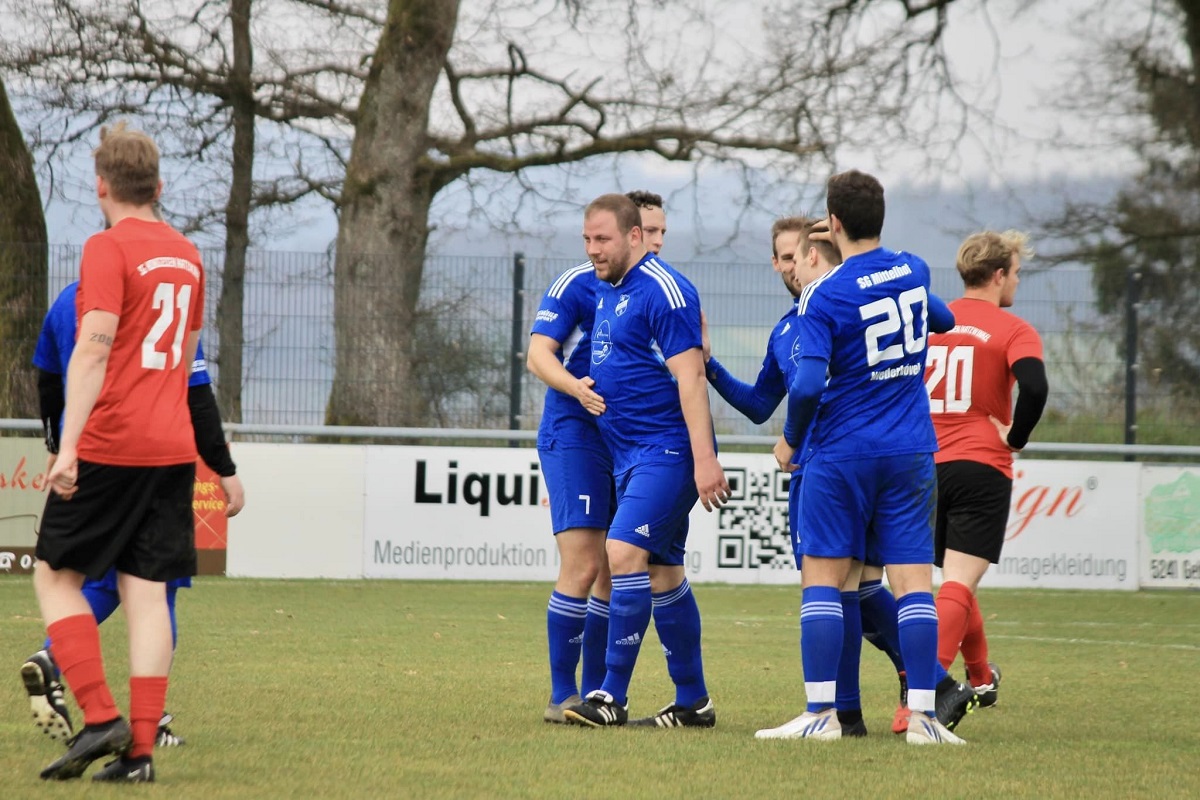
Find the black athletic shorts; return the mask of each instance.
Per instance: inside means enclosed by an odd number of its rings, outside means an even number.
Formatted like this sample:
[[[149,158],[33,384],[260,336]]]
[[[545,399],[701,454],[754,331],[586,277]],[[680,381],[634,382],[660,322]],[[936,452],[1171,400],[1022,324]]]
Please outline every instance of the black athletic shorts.
[[[1012,492],[1012,480],[993,467],[977,462],[964,460],[937,464],[938,489],[935,534],[935,564],[941,567],[947,549],[986,559],[993,564],[998,563],[1005,538]]]
[[[51,491],[45,507],[35,553],[53,569],[73,569],[97,581],[113,566],[122,572],[151,581],[166,581],[196,575],[197,563],[192,505],[194,492],[195,463],[149,467],[133,467],[96,464],[80,460],[76,494],[67,501]]]

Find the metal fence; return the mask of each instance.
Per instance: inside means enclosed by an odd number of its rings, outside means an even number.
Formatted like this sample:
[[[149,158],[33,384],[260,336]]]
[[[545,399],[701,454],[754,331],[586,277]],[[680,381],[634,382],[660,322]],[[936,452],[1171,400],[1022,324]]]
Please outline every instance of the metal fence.
[[[524,343],[542,293],[556,275],[576,262],[567,259],[513,255],[490,257],[430,257],[426,263],[421,292],[424,322],[412,331],[424,356],[416,376],[427,399],[424,427],[534,430],[539,420],[545,387],[524,370]],[[1035,324],[1043,338],[1052,394],[1037,440],[1059,442],[1129,442],[1125,414],[1132,397],[1126,388],[1136,388],[1137,430],[1132,440],[1148,444],[1200,444],[1200,406],[1167,387],[1144,380],[1135,387],[1126,387],[1125,319],[1102,316],[1097,310],[1088,269],[1068,266],[1040,272],[1024,270],[1014,312]],[[246,269],[242,389],[242,422],[272,425],[318,425],[323,423],[334,375],[333,257],[329,254],[251,251]],[[739,378],[752,382],[757,374],[771,327],[790,306],[790,298],[769,264],[684,262],[675,264],[698,287],[709,322],[714,354]],[[774,433],[782,428],[782,408],[763,426],[752,425],[713,394],[714,420],[719,433],[738,435]],[[77,277],[81,246],[52,246],[49,255],[49,298]],[[203,252],[208,278],[206,311],[211,321],[219,296],[223,252]],[[202,337],[215,382],[231,380],[221,369],[223,343],[210,323]],[[949,301],[961,293],[961,283],[952,268],[934,270],[933,290]],[[39,260],[30,257],[29,280],[41,280]]]

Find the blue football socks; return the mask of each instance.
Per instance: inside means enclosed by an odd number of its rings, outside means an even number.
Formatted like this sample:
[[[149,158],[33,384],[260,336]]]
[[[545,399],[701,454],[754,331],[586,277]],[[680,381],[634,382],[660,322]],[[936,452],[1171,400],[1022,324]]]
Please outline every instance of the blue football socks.
[[[708,694],[704,678],[701,650],[701,617],[690,585],[686,579],[673,590],[652,595],[653,618],[658,636],[662,644],[667,662],[669,674],[676,687],[675,704],[689,707]]]
[[[898,629],[909,689],[909,706],[914,711],[932,712],[934,708],[934,693],[939,665],[937,658],[937,644],[938,626],[936,610],[932,594],[928,592],[913,592],[898,599]]]
[[[860,583],[859,592],[863,634],[865,639],[888,656],[892,661],[898,673],[905,670],[900,650],[899,635],[897,623],[897,607],[895,599],[891,592],[883,585],[881,580],[872,580]]]
[[[588,693],[601,687],[606,674],[606,656],[608,641],[609,619],[610,609],[608,600],[599,599],[593,595],[588,599],[587,612],[583,635],[581,683],[581,694],[586,697]]]
[[[815,586],[803,589],[800,614],[801,626],[801,652],[808,712],[818,712],[833,706],[836,700],[836,683],[842,648],[843,628],[841,593],[837,587]]]
[[[557,704],[576,694],[576,670],[579,663],[588,606],[586,599],[569,597],[556,591],[551,595],[547,608],[547,632],[552,689],[550,701]]]
[[[861,710],[860,681],[860,669],[862,642],[862,617],[859,606],[859,592],[855,590],[840,593],[843,613],[843,639],[837,674],[836,707],[839,711]]]
[[[610,605],[609,632],[606,661],[607,673],[602,686],[603,690],[610,694],[618,705],[626,705],[628,689],[641,645],[650,621],[652,605],[650,583],[648,571],[623,575],[613,575]]]

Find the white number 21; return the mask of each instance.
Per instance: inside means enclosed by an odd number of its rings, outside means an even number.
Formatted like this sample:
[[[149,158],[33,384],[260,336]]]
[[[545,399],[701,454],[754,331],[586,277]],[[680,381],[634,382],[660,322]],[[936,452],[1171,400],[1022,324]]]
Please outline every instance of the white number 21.
[[[159,283],[155,290],[152,302],[152,307],[159,310],[159,315],[144,340],[142,346],[142,367],[148,369],[163,370],[168,368],[166,352],[157,351],[157,345],[174,321],[176,326],[170,348],[172,358],[170,368],[178,365],[182,357],[182,344],[189,315],[192,287],[189,283],[178,287],[171,283]],[[180,314],[175,314],[177,308]]]

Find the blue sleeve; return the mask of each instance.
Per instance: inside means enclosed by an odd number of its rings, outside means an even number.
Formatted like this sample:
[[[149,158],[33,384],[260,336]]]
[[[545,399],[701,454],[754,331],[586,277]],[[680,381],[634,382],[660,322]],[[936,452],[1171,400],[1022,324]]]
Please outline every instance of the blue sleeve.
[[[938,296],[930,292],[928,296],[928,326],[930,331],[934,333],[944,333],[950,331],[955,325],[954,314],[947,304]]]
[[[806,356],[800,359],[794,379],[789,389],[787,417],[784,428],[784,437],[790,446],[799,447],[815,416],[821,395],[825,388],[829,362],[825,358]]]
[[[75,302],[78,282],[73,282],[62,290],[48,311],[37,343],[33,360],[34,365],[47,372],[65,376],[75,342],[76,326],[76,315]]]
[[[774,362],[769,353],[753,386],[738,380],[714,358],[709,361],[706,370],[709,380],[723,399],[754,423],[761,424],[767,421],[787,393],[782,377],[777,368],[771,369],[767,364],[768,359],[774,367]]]
[[[38,338],[32,361],[34,365],[43,371],[59,375],[63,374],[60,364],[60,358],[52,327],[50,314],[45,319]]]
[[[211,378],[207,370],[207,365],[202,346],[202,342],[198,342],[195,359],[192,365],[188,383],[189,387],[211,384]]]
[[[678,294],[652,291],[647,295],[654,300],[647,316],[653,337],[657,343],[665,361],[690,349],[701,349],[702,343],[700,317],[701,309],[699,297],[692,286],[682,281],[673,284],[679,288]]]
[[[583,303],[595,303],[594,291],[589,290],[590,282],[595,280],[589,265],[586,271],[581,271],[582,267],[577,267],[559,276],[546,291],[537,310],[531,333],[544,335],[560,343],[566,342],[573,332],[579,325],[584,316]]]

